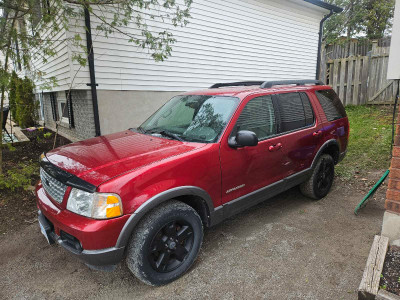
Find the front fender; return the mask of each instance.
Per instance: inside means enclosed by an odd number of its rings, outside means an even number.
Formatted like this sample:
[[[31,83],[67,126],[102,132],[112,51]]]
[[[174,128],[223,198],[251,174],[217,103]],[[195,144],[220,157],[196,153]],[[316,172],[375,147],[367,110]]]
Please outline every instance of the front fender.
[[[143,216],[151,210],[160,204],[164,202],[180,196],[197,196],[204,200],[207,206],[208,210],[209,221],[213,224],[220,214],[218,212],[223,210],[215,210],[212,200],[208,193],[204,190],[198,187],[192,186],[181,186],[164,191],[154,196],[148,200],[143,203],[129,218],[122,229],[117,241],[116,247],[125,247],[127,244],[134,229]]]

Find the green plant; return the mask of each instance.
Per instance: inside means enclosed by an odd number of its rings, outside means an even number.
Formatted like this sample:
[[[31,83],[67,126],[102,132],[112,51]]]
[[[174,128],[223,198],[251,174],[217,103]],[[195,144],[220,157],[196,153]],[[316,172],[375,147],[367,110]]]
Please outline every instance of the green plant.
[[[6,144],[10,152],[14,152],[16,149],[12,144],[8,143]]]
[[[348,149],[347,155],[343,161],[335,167],[336,173],[342,178],[347,180],[359,177],[363,177],[367,175],[369,171],[387,169],[390,163],[391,128],[392,108],[387,108],[376,106],[346,106],[346,111],[349,119],[350,127],[350,131]]]
[[[46,132],[48,133],[44,133],[43,136],[44,138],[49,139],[52,135],[52,133],[50,132]]]
[[[36,173],[38,168],[36,164],[29,164],[27,165],[22,163],[17,166],[7,171],[6,174],[0,174],[0,190],[7,189],[13,191],[21,188],[26,189],[31,185],[32,180],[32,176]]]
[[[11,116],[15,121],[16,115],[16,89],[18,84],[20,80],[14,70],[11,75],[11,78],[9,84],[9,94],[8,96],[9,100],[9,104],[11,115]]]
[[[21,127],[29,127],[34,125],[37,118],[38,104],[35,100],[33,92],[34,88],[34,83],[28,78],[26,76],[24,80],[20,79],[16,80],[16,93],[15,104],[16,106],[15,119]]]

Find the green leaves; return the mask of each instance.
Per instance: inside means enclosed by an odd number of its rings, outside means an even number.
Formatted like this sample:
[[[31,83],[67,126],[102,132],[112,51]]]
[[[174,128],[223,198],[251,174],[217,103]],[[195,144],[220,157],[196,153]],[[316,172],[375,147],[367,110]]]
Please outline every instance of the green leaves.
[[[324,29],[324,39],[328,44],[337,42],[341,36],[345,36],[348,38],[352,38],[361,36],[365,36],[369,39],[376,39],[383,38],[392,26],[391,21],[393,17],[394,7],[394,0],[328,0],[329,3],[334,4],[343,8],[343,12],[332,16],[325,22]]]

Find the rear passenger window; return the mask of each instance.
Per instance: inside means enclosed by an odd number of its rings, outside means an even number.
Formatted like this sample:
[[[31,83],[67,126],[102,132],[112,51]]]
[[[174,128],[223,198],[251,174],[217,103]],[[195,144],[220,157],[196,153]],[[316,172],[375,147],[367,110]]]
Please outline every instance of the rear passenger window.
[[[316,95],[323,109],[328,120],[329,121],[331,121],[345,117],[346,117],[346,113],[344,108],[339,98],[335,92],[331,89],[327,90],[324,90],[316,91]]]
[[[280,118],[281,127],[280,128],[280,132],[285,132],[294,130],[302,128],[314,124],[314,116],[312,108],[309,99],[305,93],[285,93],[278,95],[278,103]]]
[[[248,130],[254,132],[260,140],[264,139],[268,137],[276,134],[277,130],[275,115],[272,99],[270,95],[253,98],[247,103],[238,119],[234,129],[231,135],[232,136],[236,135],[237,132],[241,130]]]

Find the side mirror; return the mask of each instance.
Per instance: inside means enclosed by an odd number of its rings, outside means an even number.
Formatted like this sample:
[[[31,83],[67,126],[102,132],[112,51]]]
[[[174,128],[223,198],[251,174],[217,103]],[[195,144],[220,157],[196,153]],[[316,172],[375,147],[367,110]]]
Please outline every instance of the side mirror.
[[[258,139],[255,133],[251,131],[243,130],[239,131],[236,135],[237,136],[229,138],[228,143],[229,147],[236,148],[248,146],[254,146],[258,145]]]

